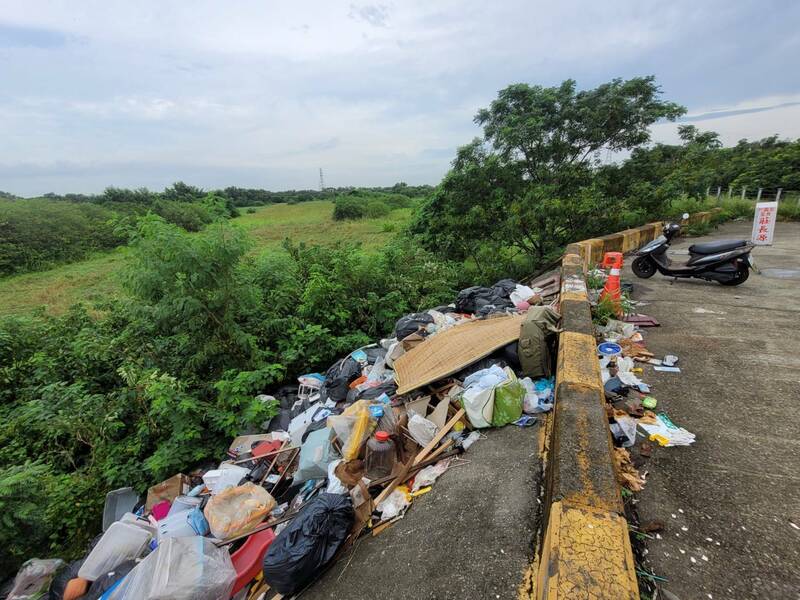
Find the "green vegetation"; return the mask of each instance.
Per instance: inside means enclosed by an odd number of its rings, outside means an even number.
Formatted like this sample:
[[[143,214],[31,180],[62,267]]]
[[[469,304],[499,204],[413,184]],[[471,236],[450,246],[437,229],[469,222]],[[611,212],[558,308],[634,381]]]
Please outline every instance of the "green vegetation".
[[[707,209],[713,201],[704,197],[708,185],[794,186],[799,143],[771,139],[722,149],[713,134],[682,126],[682,144],[645,147],[653,121],[680,116],[682,107],[661,100],[654,79],[615,80],[592,90],[578,91],[571,80],[555,88],[513,84],[476,117],[484,136],[459,149],[451,169],[436,189],[399,185],[387,188],[279,192],[233,188],[208,193],[180,182],[161,193],[110,188],[100,197],[50,195],[38,201],[1,197],[0,270],[13,274],[0,281],[0,313],[0,334],[0,570],[10,572],[30,556],[78,556],[97,529],[106,491],[129,485],[141,490],[168,476],[219,456],[235,434],[261,424],[276,408],[254,397],[292,379],[302,372],[327,368],[335,359],[390,331],[399,315],[451,301],[461,287],[529,274],[558,256],[568,242],[652,220]],[[632,150],[631,158],[619,165],[601,165],[594,157],[602,149]],[[751,203],[726,199],[721,218],[750,217]],[[614,314],[614,307],[602,301],[593,315],[601,321]],[[40,272],[20,273],[89,255],[88,259]],[[781,207],[781,218],[798,218],[798,209]],[[49,310],[30,310],[45,303]]]
[[[381,247],[409,221],[411,209],[395,209],[385,218],[354,221],[332,221],[332,203],[328,201],[312,201],[301,204],[277,204],[258,208],[252,213],[248,212],[232,221],[245,229],[254,242],[253,252],[280,248],[283,241],[288,238],[295,242],[330,246],[342,241],[359,242],[364,249],[374,251]],[[98,301],[121,294],[117,274],[127,262],[129,255],[127,247],[120,247],[110,252],[104,252],[81,261],[59,266],[46,271],[28,273],[0,278],[0,314],[21,314],[30,312],[32,308],[44,306],[50,314],[62,314],[74,303],[83,302],[90,306]]]
[[[107,302],[100,314],[94,317],[79,305],[60,316],[4,317],[0,322],[0,508],[6,517],[0,536],[0,569],[10,573],[23,558],[55,552],[64,557],[79,555],[98,527],[105,491],[129,484],[141,490],[179,470],[218,456],[236,433],[263,422],[274,409],[253,399],[255,394],[302,371],[324,368],[343,354],[391,330],[398,315],[451,300],[460,281],[457,267],[399,240],[378,254],[347,244],[331,248],[285,243],[282,249],[249,254],[252,242],[243,229],[220,221],[198,234],[190,234],[154,215],[142,219],[135,233],[124,272],[125,298]]]

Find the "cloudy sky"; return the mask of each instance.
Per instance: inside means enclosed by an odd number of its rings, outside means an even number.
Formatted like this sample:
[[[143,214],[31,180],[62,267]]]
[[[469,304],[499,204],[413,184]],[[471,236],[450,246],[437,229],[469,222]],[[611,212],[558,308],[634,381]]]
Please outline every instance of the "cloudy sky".
[[[80,0],[0,0],[0,189],[27,196],[49,192],[97,192],[110,185],[159,189],[178,179],[208,188],[232,185],[277,189],[318,187],[318,168],[324,168],[326,185],[390,185],[395,182],[436,183],[447,168],[456,148],[479,133],[471,117],[510,82],[554,85],[572,76],[580,87],[592,87],[611,78],[655,74],[667,98],[686,105],[693,125],[720,132],[725,143],[775,134],[800,138],[800,3],[793,1],[580,1],[392,0],[377,4],[329,0],[281,2],[273,0]],[[676,124],[655,125],[654,140],[674,141]]]

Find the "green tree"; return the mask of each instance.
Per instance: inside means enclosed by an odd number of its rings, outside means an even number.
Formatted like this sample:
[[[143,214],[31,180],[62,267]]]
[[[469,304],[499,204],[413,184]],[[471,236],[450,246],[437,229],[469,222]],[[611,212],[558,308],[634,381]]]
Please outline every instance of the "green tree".
[[[653,77],[640,77],[625,81],[617,79],[590,90],[577,91],[575,82],[569,79],[556,88],[515,84],[501,90],[489,108],[478,111],[474,121],[483,127],[483,137],[460,149],[450,171],[435,194],[425,203],[411,229],[429,249],[457,258],[470,257],[480,264],[480,257],[503,256],[510,248],[526,256],[529,268],[551,258],[567,242],[602,231],[626,213],[627,207],[617,198],[608,196],[594,181],[596,154],[602,150],[616,151],[629,150],[649,141],[649,126],[661,118],[674,119],[685,111],[679,105],[661,100],[659,89]]]

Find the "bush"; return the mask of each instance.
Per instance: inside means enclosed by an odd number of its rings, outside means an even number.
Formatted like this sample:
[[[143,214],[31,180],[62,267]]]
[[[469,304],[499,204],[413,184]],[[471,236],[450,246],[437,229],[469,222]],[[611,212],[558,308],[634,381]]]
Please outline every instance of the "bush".
[[[389,206],[380,200],[376,199],[372,199],[365,202],[364,213],[367,218],[379,218],[388,215],[391,211]]]
[[[364,218],[365,214],[365,206],[362,200],[355,197],[348,196],[344,196],[336,199],[334,203],[333,220],[356,220]]]
[[[254,214],[257,212],[256,208],[252,207],[250,207],[246,209],[247,214]]]

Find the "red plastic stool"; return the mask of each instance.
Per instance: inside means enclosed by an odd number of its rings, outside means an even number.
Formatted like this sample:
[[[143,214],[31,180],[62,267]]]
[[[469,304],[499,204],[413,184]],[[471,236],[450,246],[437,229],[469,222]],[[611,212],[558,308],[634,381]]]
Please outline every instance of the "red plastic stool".
[[[246,586],[258,573],[262,567],[262,561],[269,547],[275,538],[275,535],[272,529],[266,529],[250,536],[245,542],[231,557],[237,576],[231,595],[233,596]]]

